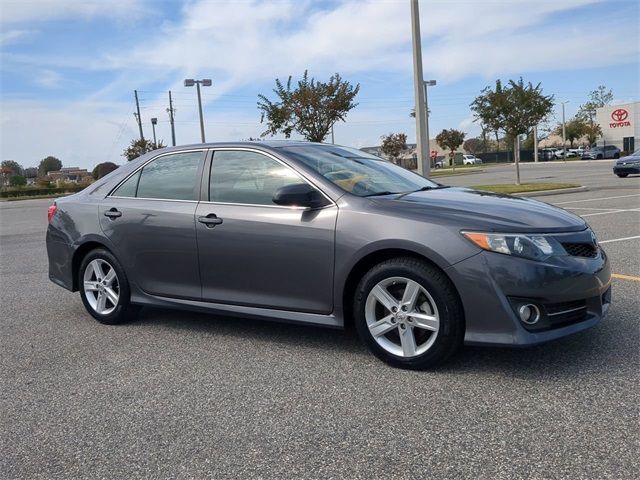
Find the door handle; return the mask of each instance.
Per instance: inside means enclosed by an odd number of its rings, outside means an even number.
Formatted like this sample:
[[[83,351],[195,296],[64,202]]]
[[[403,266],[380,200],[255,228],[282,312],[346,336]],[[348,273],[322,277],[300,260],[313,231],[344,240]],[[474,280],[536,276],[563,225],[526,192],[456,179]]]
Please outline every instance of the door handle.
[[[104,212],[104,215],[112,219],[114,219],[122,216],[122,212],[118,211],[116,208],[112,208],[109,210]]]
[[[215,226],[223,223],[222,219],[217,217],[215,214],[211,213],[206,216],[202,216],[198,217],[198,221],[203,224],[209,228],[211,228],[215,227]]]

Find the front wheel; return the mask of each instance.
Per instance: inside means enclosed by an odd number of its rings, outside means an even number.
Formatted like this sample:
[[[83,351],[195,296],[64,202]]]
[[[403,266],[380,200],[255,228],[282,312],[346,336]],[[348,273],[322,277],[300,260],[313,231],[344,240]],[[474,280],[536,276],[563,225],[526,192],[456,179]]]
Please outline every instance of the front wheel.
[[[102,249],[96,249],[87,254],[82,261],[78,273],[81,299],[88,312],[101,323],[111,325],[118,324],[128,320],[138,311],[139,307],[130,304],[130,289],[127,277],[122,267],[116,258],[109,251]]]
[[[621,178],[626,178],[628,175],[628,173],[618,173],[617,176]]]
[[[452,355],[462,344],[464,333],[464,315],[458,296],[451,282],[441,271],[425,262],[412,258],[401,258],[389,259],[377,265],[364,275],[357,288],[354,303],[354,315],[356,328],[361,339],[377,357],[393,366],[411,369],[424,369],[442,362]]]

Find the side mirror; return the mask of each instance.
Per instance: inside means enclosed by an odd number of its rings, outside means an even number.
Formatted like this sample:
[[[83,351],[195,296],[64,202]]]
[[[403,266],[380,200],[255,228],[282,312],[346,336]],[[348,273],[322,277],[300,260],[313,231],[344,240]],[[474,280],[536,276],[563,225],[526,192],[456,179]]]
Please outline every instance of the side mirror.
[[[285,206],[296,206],[309,208],[313,209],[323,207],[329,204],[328,200],[317,190],[311,186],[305,183],[293,184],[282,187],[277,190],[273,197],[273,202],[278,205]]]

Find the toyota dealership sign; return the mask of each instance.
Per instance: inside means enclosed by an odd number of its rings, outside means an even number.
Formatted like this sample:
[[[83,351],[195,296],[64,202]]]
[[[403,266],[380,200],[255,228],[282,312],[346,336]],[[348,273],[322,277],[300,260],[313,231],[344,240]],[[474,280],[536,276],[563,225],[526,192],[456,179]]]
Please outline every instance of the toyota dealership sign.
[[[613,128],[630,127],[631,123],[629,119],[629,110],[622,108],[617,108],[612,111],[610,116],[612,121],[613,122],[609,122],[609,128]]]

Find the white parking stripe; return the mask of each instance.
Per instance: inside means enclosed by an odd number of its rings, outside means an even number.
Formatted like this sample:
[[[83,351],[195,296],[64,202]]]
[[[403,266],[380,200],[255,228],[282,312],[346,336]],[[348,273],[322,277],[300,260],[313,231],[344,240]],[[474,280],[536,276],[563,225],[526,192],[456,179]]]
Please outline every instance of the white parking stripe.
[[[584,214],[586,215],[579,215],[582,217],[588,217],[593,216],[610,214],[628,212],[640,212],[640,209],[619,209],[617,210],[607,211],[603,212]]]
[[[618,208],[599,208],[579,207],[567,207],[568,209],[575,210],[581,210],[600,211],[612,211],[621,210]]]
[[[633,236],[631,237],[626,237],[622,238],[599,241],[598,243],[602,244],[607,243],[622,241],[636,239],[640,239],[640,236]]]
[[[635,197],[640,196],[640,194],[634,194],[630,195],[617,196],[609,197],[595,198],[579,200],[555,203],[555,205],[561,205],[575,203],[587,202],[594,201],[598,201],[614,199],[622,198]]]

